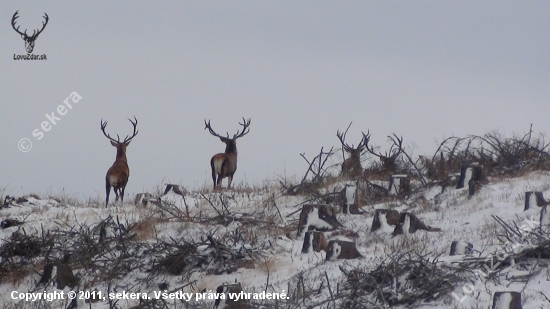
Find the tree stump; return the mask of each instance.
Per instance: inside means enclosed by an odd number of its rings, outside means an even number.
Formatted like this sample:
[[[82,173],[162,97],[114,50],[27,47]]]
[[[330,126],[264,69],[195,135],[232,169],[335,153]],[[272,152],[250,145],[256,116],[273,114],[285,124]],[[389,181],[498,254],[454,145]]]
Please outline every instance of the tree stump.
[[[214,309],[251,309],[250,301],[247,299],[241,298],[237,301],[228,298],[228,293],[239,293],[243,291],[240,283],[234,283],[232,284],[228,284],[217,286],[216,293],[220,294],[224,294],[223,299],[222,297],[216,298],[214,305]]]
[[[166,193],[172,192],[176,194],[183,196],[181,197],[185,196],[185,190],[181,188],[181,186],[180,185],[172,184],[166,184],[166,186],[165,190],[163,194],[168,194]]]
[[[469,197],[474,196],[476,192],[478,192],[481,188],[482,185],[480,181],[472,179],[471,178],[468,184],[469,188]]]
[[[484,185],[487,181],[483,168],[479,163],[473,163],[471,164],[462,166],[460,176],[457,183],[456,189],[460,189],[466,187],[464,186],[469,185],[470,180],[480,181]]]
[[[149,201],[153,198],[152,194],[148,193],[137,193],[134,202],[135,206],[139,206],[141,205],[144,207],[146,207]]]
[[[544,205],[541,210],[540,219],[540,229],[541,233],[546,230],[550,229],[550,215],[548,211],[548,205]]]
[[[357,185],[352,185],[346,184],[344,189],[342,190],[344,197],[344,205],[342,205],[342,212],[345,214],[363,214],[363,212],[359,210],[358,206],[359,204],[359,199],[358,195],[359,191]]]
[[[170,205],[181,209],[185,207],[185,201],[184,201],[186,193],[184,189],[182,189],[180,185],[172,184],[167,184],[164,193],[155,200],[153,201],[157,203],[162,203],[162,202],[166,203]]]
[[[519,292],[509,291],[503,292],[497,292],[494,294],[493,301],[492,309],[522,309],[521,300],[521,295]]]
[[[451,245],[450,255],[452,256],[457,255],[468,255],[472,253],[473,249],[473,244],[467,242],[459,241],[453,241]]]
[[[536,191],[529,191],[525,192],[525,204],[524,211],[525,211],[535,206],[535,205],[541,207],[548,204],[548,202],[544,199],[543,194],[542,192]]]
[[[302,251],[302,253],[306,253],[310,252],[310,249],[313,249],[313,251],[318,252],[323,251],[328,252],[328,244],[326,240],[323,232],[315,231],[309,231],[305,233]]]
[[[390,195],[394,195],[405,194],[410,192],[410,180],[407,175],[391,175],[390,178],[390,182],[388,190],[388,194]]]
[[[395,210],[387,209],[376,209],[372,224],[371,231],[372,232],[378,230],[382,226],[380,216],[384,216],[383,220],[389,225],[391,225],[395,226],[399,224],[400,216],[400,215],[399,211]]]
[[[339,240],[331,240],[328,244],[328,250],[326,256],[327,261],[331,260],[332,261],[339,259],[354,259],[362,256],[357,249],[355,242],[351,242]]]
[[[300,235],[305,230],[330,231],[334,230],[341,226],[336,217],[336,211],[333,206],[329,205],[321,204],[307,204],[303,206],[299,219],[298,228],[298,234]]]
[[[424,230],[430,232],[438,232],[442,229],[432,227],[427,225],[420,220],[417,216],[411,213],[406,212],[402,212],[400,215],[399,224],[395,228],[393,234],[395,236],[403,234],[406,232],[409,234],[415,233],[418,230]]]
[[[3,229],[10,228],[8,227],[18,226],[24,223],[14,219],[6,219],[0,222],[0,227]]]

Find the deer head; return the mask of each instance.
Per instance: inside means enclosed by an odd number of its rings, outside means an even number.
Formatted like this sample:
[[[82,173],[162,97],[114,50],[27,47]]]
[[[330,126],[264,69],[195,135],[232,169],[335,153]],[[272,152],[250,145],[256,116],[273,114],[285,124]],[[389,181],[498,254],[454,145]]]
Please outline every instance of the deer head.
[[[35,41],[38,36],[44,29],[47,24],[49,19],[48,15],[44,12],[45,16],[44,15],[45,23],[44,21],[43,24],[42,29],[38,30],[33,30],[33,34],[31,36],[27,35],[27,30],[24,32],[19,31],[19,27],[18,25],[16,29],[16,19],[19,18],[18,14],[18,10],[13,15],[11,23],[14,30],[21,35],[22,38],[25,42],[25,47],[27,51],[27,53],[32,53],[32,52],[34,48]]]
[[[225,152],[216,154],[212,157],[210,162],[212,171],[212,176],[214,184],[214,189],[220,186],[222,179],[228,177],[228,189],[230,187],[233,176],[237,168],[237,155],[236,140],[241,137],[249,133],[249,128],[251,121],[250,119],[246,120],[243,116],[243,123],[238,122],[242,127],[242,131],[238,131],[230,139],[228,131],[226,136],[218,135],[211,127],[210,121],[205,121],[205,129],[208,129],[213,136],[220,138],[220,140],[226,144]]]
[[[384,170],[393,171],[397,168],[396,162],[403,149],[402,147],[403,137],[399,138],[395,134],[394,137],[388,136],[388,138],[392,143],[390,149],[383,154],[380,152],[375,152],[373,146],[369,146],[368,144],[370,140],[370,135],[368,132],[367,135],[363,134],[364,143],[366,148],[368,152],[379,158],[382,164]]]

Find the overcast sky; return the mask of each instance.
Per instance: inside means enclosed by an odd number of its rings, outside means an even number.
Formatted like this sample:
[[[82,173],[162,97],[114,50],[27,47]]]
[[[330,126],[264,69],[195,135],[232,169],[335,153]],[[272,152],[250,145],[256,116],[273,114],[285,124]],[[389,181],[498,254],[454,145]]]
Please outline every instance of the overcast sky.
[[[137,116],[139,132],[126,151],[131,173],[126,192],[130,194],[151,190],[157,185],[171,181],[193,189],[211,183],[209,160],[213,154],[224,151],[224,144],[204,130],[204,119],[210,119],[215,131],[234,134],[242,117],[252,118],[249,134],[238,140],[239,162],[233,183],[261,184],[265,180],[305,173],[307,166],[300,153],[312,158],[323,147],[340,146],[335,133],[354,121],[348,135],[349,143],[357,144],[363,131],[371,130],[373,144],[387,147],[386,136],[394,132],[403,136],[407,146],[416,145],[416,153],[433,154],[437,141],[452,135],[482,134],[497,129],[509,135],[527,131],[532,122],[536,131],[548,131],[550,86],[550,1],[438,1],[95,1],[86,3],[73,1],[3,1],[0,17],[0,101],[2,105],[0,182],[5,194],[66,194],[80,198],[104,196],[104,178],[117,153],[100,130],[100,119],[109,120],[107,130],[111,135],[132,133],[129,117]],[[11,18],[18,9],[20,30],[40,28],[46,11],[50,21],[37,39],[33,55],[47,54],[47,61],[14,61],[14,55],[26,55],[24,40],[11,27]],[[53,112],[62,119],[38,140],[32,133]],[[74,91],[83,98],[61,117],[55,109]],[[17,147],[22,137],[32,141],[32,149],[24,154]]]

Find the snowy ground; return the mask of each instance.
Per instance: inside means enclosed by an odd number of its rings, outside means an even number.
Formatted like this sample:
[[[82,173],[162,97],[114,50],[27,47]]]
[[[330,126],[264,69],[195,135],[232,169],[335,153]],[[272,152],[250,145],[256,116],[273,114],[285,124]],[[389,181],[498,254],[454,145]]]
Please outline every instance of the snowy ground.
[[[546,197],[550,195],[550,172],[533,172],[518,178],[494,179],[472,198],[468,198],[467,189],[450,190],[440,195],[441,187],[434,187],[404,202],[395,201],[361,208],[366,214],[356,215],[338,214],[338,220],[345,226],[336,231],[324,233],[327,239],[344,239],[354,241],[363,257],[355,260],[325,261],[325,252],[302,254],[303,235],[297,235],[296,226],[301,207],[307,197],[282,195],[279,188],[245,189],[215,193],[189,192],[184,199],[175,194],[164,197],[176,202],[178,208],[192,218],[215,217],[220,211],[235,221],[222,224],[200,220],[186,222],[159,210],[156,205],[136,206],[132,203],[106,208],[98,201],[70,205],[50,199],[27,197],[28,201],[1,210],[3,218],[24,221],[23,225],[0,230],[0,237],[7,242],[15,232],[38,236],[49,230],[69,230],[77,226],[93,226],[110,215],[127,225],[138,223],[142,224],[135,242],[157,243],[161,240],[180,239],[196,240],[207,235],[217,236],[241,233],[242,239],[254,240],[253,249],[257,251],[253,269],[240,268],[236,271],[219,275],[201,269],[180,275],[163,274],[149,280],[147,284],[139,280],[149,276],[146,267],[134,269],[124,277],[112,280],[110,288],[128,286],[127,282],[138,282],[129,292],[153,294],[183,286],[182,292],[214,292],[220,284],[240,282],[245,292],[262,292],[285,293],[289,297],[296,297],[300,282],[308,288],[316,288],[318,292],[301,300],[303,308],[329,299],[346,280],[341,269],[374,268],[390,254],[411,249],[425,250],[434,259],[447,264],[462,257],[448,257],[452,240],[465,241],[474,244],[474,257],[490,255],[504,247],[498,237],[504,232],[491,215],[496,215],[509,223],[513,221],[520,225],[527,220],[539,221],[540,207],[523,212],[525,191],[542,191]],[[416,308],[490,308],[494,292],[502,291],[521,291],[523,308],[550,308],[550,274],[549,261],[543,259],[532,263],[536,273],[527,280],[521,279],[522,275],[530,273],[530,265],[520,264],[512,265],[499,272],[493,280],[481,278],[466,286],[457,286],[453,292],[427,304],[416,304]],[[42,273],[42,268],[14,278],[5,278],[0,286],[1,308],[67,308],[68,300],[32,302],[10,299],[13,293],[56,291],[54,284],[37,285]],[[394,229],[387,226],[375,232],[370,232],[374,209],[387,207],[416,214],[426,225],[441,228],[443,232],[419,232],[394,237],[390,234]],[[107,282],[95,282],[93,273],[85,269],[74,269],[75,275],[80,278],[80,290],[108,292]],[[85,305],[81,300],[80,308],[110,308],[107,300]],[[211,308],[215,302],[211,299],[196,301],[194,297],[188,304]],[[120,300],[117,304],[118,308],[130,308],[139,304],[139,300]],[[178,300],[172,308],[186,308],[184,301]],[[246,243],[240,240],[231,245],[245,247]],[[333,308],[326,303],[317,308]],[[146,220],[153,220],[147,226]]]

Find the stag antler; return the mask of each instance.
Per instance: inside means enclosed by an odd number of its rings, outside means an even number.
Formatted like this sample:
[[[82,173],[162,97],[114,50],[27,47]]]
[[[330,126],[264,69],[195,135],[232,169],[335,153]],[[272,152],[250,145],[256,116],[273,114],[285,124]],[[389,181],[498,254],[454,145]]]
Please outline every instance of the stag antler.
[[[208,123],[205,119],[205,129],[208,129],[211,135],[218,137],[222,139],[229,138],[229,134],[227,131],[227,136],[225,137],[218,134],[211,128],[210,120],[208,120]]]
[[[235,140],[249,133],[249,128],[251,121],[250,117],[247,121],[243,116],[243,123],[239,123],[243,128],[242,132],[237,131],[236,135],[235,133],[232,139]],[[211,134],[222,139],[229,139],[229,134],[227,131],[227,136],[222,136],[215,132],[211,127],[210,120],[208,120],[208,123],[205,119],[205,129],[208,129],[210,133]]]
[[[120,139],[118,135],[117,133],[117,140],[114,139],[110,137],[110,135],[105,132],[105,128],[106,128],[108,122],[106,121],[101,120],[101,129],[105,136],[110,140],[116,143],[120,143]]]
[[[337,136],[339,139],[344,149],[344,150],[349,152],[353,147],[351,147],[345,143],[345,138],[348,131],[352,123],[351,121],[344,133],[340,133],[339,129],[338,131],[337,129]],[[353,146],[353,144],[351,145]]]
[[[137,127],[137,122],[138,122],[136,117],[134,115],[134,118],[135,122],[128,118],[128,120],[132,123],[133,127],[133,133],[131,137],[126,136],[124,140],[124,143],[128,143],[129,142],[136,136],[138,132]]]
[[[128,120],[132,123],[133,127],[133,133],[131,137],[127,135],[122,143],[128,143],[138,134],[137,125],[138,122],[136,117],[134,115],[134,118],[135,122],[128,118]],[[111,138],[109,134],[105,132],[105,128],[106,128],[108,122],[106,121],[101,120],[101,129],[105,136],[110,140],[118,144],[120,144],[120,138],[118,134],[117,133],[117,138],[116,140],[112,138]]]
[[[243,118],[242,116],[243,122],[243,123],[238,122],[240,123],[239,124],[244,127],[243,128],[242,132],[239,135],[239,130],[233,137],[233,139],[237,139],[249,133],[249,128],[251,121],[251,119],[245,120],[244,116]]]
[[[345,142],[346,135],[352,123],[351,121],[344,133],[341,133],[338,129],[337,134],[337,136],[339,139],[345,151],[350,152],[354,150],[360,150],[362,151],[366,145],[365,143],[365,139],[363,138],[356,148],[355,148],[352,143],[352,146],[350,146],[346,143]],[[364,132],[361,132],[363,136],[364,138],[365,136]]]

